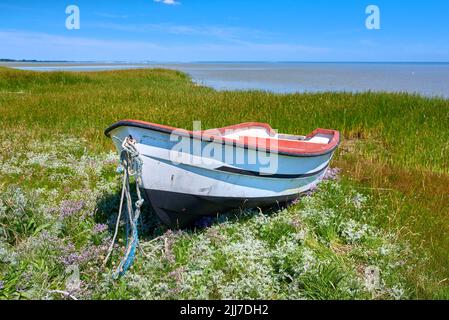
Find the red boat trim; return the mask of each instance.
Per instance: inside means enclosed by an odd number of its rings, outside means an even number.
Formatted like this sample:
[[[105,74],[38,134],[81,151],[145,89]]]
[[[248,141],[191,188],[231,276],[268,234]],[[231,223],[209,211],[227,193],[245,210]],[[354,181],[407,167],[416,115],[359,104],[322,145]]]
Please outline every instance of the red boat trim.
[[[331,153],[337,148],[340,142],[340,135],[338,131],[325,129],[316,129],[305,138],[311,138],[318,134],[332,135],[331,141],[327,144],[322,144],[293,140],[282,140],[271,138],[260,138],[242,137],[238,140],[231,139],[216,135],[217,129],[221,134],[228,130],[235,130],[241,128],[256,127],[261,127],[266,128],[270,136],[274,136],[276,133],[268,123],[248,122],[226,127],[201,131],[191,131],[163,125],[137,120],[131,120],[129,119],[116,122],[105,130],[105,135],[109,137],[110,132],[120,127],[134,127],[146,129],[164,133],[171,134],[175,131],[179,136],[185,136],[207,142],[220,142],[223,144],[232,145],[236,147],[241,147],[247,149],[264,150],[259,146],[264,146],[267,153],[277,153],[281,155],[308,157],[324,155]],[[270,149],[270,145],[277,146]]]

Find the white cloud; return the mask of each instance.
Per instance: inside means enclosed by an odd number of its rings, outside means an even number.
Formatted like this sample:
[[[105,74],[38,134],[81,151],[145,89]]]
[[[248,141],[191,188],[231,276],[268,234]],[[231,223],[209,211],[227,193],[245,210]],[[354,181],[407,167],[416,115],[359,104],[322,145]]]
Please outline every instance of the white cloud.
[[[175,0],[154,0],[155,2],[159,2],[163,3],[167,5],[177,5],[181,3]]]

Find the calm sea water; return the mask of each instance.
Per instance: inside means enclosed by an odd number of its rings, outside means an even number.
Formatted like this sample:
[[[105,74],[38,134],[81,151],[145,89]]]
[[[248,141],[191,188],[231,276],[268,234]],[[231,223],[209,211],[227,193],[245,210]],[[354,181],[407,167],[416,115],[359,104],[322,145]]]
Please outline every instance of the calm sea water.
[[[52,71],[57,70],[80,71],[96,71],[101,70],[160,67],[180,70],[189,74],[198,83],[209,86],[219,90],[246,90],[253,89],[270,91],[280,93],[338,91],[358,92],[369,91],[403,92],[418,93],[427,96],[440,96],[449,98],[449,63],[202,63],[140,64],[116,63],[100,64],[96,63],[84,64],[69,63],[65,64],[53,64],[49,63],[41,64],[23,64],[12,65],[17,68],[31,70]]]

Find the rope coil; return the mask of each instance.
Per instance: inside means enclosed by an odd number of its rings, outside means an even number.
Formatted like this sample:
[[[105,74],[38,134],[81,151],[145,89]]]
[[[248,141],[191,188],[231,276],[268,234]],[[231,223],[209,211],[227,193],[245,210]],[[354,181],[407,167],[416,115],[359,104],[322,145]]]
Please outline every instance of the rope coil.
[[[134,261],[136,250],[139,244],[138,231],[138,220],[140,216],[141,210],[144,200],[141,195],[140,190],[142,183],[142,170],[143,162],[136,147],[136,141],[130,135],[121,142],[122,149],[120,155],[120,165],[117,171],[123,174],[122,188],[120,204],[114,235],[109,248],[108,253],[103,263],[104,266],[109,259],[114,247],[118,232],[124,205],[126,197],[126,206],[127,216],[125,216],[126,224],[126,234],[127,242],[124,256],[121,261],[114,274],[114,278],[124,275],[131,266]],[[137,199],[134,210],[133,207],[130,185],[130,178],[135,177]],[[120,141],[117,137],[113,137]]]

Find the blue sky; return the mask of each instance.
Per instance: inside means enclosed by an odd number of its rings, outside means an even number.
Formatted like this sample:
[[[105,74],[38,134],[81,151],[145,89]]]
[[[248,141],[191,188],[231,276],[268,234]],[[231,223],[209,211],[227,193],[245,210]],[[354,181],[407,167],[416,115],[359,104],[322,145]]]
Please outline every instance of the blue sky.
[[[449,1],[439,0],[417,1],[383,0],[362,1],[358,0],[280,0],[159,0],[107,1],[67,0],[42,1],[0,0],[0,58],[96,61],[331,61],[449,61]],[[371,4],[380,7],[381,30],[369,30],[365,27],[366,7]],[[66,30],[65,23],[67,16],[65,9],[70,3],[80,8],[80,30]]]

